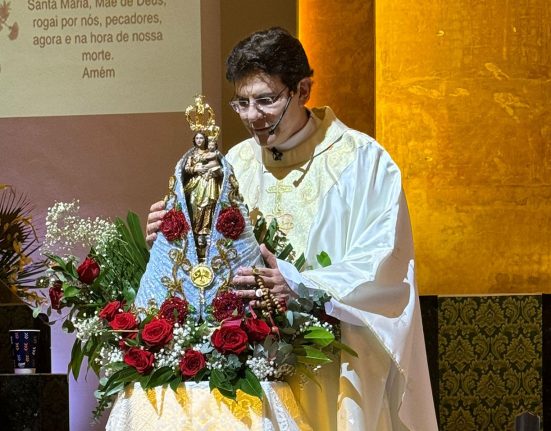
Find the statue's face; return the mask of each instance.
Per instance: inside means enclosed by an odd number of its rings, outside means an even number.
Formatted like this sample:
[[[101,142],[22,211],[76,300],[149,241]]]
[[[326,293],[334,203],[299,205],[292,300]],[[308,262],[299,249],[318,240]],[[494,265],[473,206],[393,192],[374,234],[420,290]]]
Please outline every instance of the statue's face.
[[[206,140],[204,135],[200,133],[199,133],[197,134],[196,134],[194,139],[194,143],[197,148],[204,149]]]
[[[212,152],[213,151],[215,151],[217,146],[215,142],[214,141],[210,141],[208,144],[208,150]]]

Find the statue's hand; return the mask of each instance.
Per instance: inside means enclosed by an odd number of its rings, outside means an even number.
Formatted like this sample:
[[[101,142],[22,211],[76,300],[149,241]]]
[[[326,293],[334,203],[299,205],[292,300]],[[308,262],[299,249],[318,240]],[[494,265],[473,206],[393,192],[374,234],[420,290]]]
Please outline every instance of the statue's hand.
[[[162,200],[155,203],[151,206],[150,211],[148,215],[146,229],[146,242],[150,248],[156,238],[161,225],[162,218],[166,214],[164,201]]]
[[[265,286],[269,288],[271,293],[279,300],[287,301],[290,297],[297,297],[296,293],[291,290],[285,279],[280,272],[277,265],[277,259],[274,254],[269,251],[263,243],[260,247],[261,254],[267,266],[266,268],[257,268],[257,270],[264,281]],[[233,283],[237,286],[241,286],[246,287],[255,286],[256,283],[252,267],[242,267],[237,270],[237,274],[233,279]],[[256,293],[256,289],[244,289],[235,291],[238,296],[244,299],[251,300],[257,299]]]

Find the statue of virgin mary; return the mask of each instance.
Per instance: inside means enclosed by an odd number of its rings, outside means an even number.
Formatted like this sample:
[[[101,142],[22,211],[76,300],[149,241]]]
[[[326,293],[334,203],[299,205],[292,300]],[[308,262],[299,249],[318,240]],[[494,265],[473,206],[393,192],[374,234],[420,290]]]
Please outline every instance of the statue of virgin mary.
[[[194,134],[194,145],[177,163],[174,174],[169,181],[169,190],[164,202],[167,213],[163,219],[159,234],[152,247],[149,261],[134,303],[139,308],[146,308],[151,305],[159,305],[169,296],[184,297],[193,308],[198,320],[206,320],[208,308],[219,291],[228,290],[235,271],[240,266],[264,266],[248,215],[248,211],[243,203],[232,168],[226,160],[217,150],[215,145],[220,129],[214,124],[214,114],[209,105],[204,103],[202,96],[197,96],[195,105],[186,109],[186,116]]]

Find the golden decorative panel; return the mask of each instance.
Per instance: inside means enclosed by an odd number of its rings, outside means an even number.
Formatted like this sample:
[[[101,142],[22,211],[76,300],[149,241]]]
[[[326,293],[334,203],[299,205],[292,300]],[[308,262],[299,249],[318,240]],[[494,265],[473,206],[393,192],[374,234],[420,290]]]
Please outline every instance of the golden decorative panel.
[[[375,73],[375,137],[391,154],[402,170],[411,213],[416,249],[419,290],[424,294],[512,293],[551,292],[551,17],[547,0],[492,1],[478,2],[462,0],[435,3],[427,0],[403,2],[383,0],[374,3],[357,0],[347,2],[345,7],[327,2],[302,0],[299,4],[299,33],[311,58],[315,73],[314,102],[332,104],[337,114],[346,123],[369,133],[370,102],[367,97],[374,82],[369,78]],[[375,67],[370,62],[371,54],[368,40],[375,41]],[[353,94],[348,93],[353,81]]]
[[[551,292],[551,79],[551,13],[546,0],[476,2],[461,0],[437,3],[425,1],[403,3],[387,1],[376,2],[377,101],[376,122],[377,137],[393,155],[402,169],[411,209],[415,238],[421,291],[439,294],[533,292]]]

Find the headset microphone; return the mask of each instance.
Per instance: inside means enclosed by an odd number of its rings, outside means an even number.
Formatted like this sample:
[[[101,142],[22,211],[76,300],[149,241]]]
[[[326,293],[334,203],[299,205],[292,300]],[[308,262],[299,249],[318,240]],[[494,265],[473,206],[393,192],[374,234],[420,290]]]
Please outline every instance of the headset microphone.
[[[280,115],[278,120],[269,128],[268,133],[269,135],[273,135],[283,118],[287,110],[291,100],[294,95],[293,93],[287,100],[286,104],[284,108],[284,109]]]

